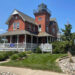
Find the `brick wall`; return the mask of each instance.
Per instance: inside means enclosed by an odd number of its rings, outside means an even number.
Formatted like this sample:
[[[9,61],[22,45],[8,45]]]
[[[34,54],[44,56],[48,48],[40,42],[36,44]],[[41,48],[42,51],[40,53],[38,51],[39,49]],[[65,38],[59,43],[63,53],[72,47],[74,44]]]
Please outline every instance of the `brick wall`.
[[[8,31],[13,31],[13,23],[15,23],[19,22],[20,23],[20,27],[19,30],[24,30],[25,28],[25,24],[23,20],[21,19],[22,18],[17,15],[16,14],[15,16],[13,16],[9,23],[8,27]],[[17,19],[15,19],[16,16],[19,18]],[[17,30],[17,29],[16,28],[16,30]]]

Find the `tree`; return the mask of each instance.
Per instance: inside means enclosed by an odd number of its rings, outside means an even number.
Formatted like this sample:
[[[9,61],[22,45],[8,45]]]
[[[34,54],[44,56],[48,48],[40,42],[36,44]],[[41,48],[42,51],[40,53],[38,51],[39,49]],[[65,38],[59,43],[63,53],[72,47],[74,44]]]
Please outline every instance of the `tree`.
[[[71,34],[72,25],[70,24],[66,25],[65,24],[65,29],[62,29],[62,31],[64,34],[62,38],[64,38],[65,41],[70,41],[72,38],[72,32]]]
[[[68,51],[71,51],[72,43],[72,32],[71,34],[72,25],[71,24],[67,24],[66,26],[65,24],[65,29],[62,29],[63,34],[62,39],[63,37],[64,41],[68,41],[68,45],[67,43],[66,48]]]

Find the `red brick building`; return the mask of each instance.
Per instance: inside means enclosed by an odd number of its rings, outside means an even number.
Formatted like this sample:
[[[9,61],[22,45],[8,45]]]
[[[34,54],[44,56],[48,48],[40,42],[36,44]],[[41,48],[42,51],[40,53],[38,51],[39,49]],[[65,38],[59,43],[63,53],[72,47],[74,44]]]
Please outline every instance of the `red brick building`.
[[[30,43],[37,44],[46,43],[56,41],[54,40],[58,40],[57,39],[58,26],[55,18],[50,18],[51,16],[51,14],[48,9],[46,5],[42,3],[43,4],[41,4],[38,6],[38,10],[34,11],[34,13],[35,19],[34,19],[31,17],[17,10],[14,10],[10,17],[8,19],[6,23],[8,26],[8,31],[0,36],[5,37],[6,37],[6,38],[8,41],[8,43],[23,43],[28,44],[28,43],[32,44]]]

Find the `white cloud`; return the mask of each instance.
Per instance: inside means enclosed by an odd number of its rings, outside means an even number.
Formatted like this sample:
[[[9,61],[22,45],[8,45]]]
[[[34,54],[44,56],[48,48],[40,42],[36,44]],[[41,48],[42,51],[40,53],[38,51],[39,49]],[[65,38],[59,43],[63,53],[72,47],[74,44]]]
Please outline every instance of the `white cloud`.
[[[0,29],[0,32],[6,31],[4,29]]]

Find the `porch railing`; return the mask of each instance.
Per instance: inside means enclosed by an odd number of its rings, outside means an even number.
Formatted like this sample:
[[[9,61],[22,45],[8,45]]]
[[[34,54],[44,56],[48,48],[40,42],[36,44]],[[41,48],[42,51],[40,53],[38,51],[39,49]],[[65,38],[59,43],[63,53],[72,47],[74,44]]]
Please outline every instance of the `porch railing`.
[[[39,45],[32,43],[25,43],[27,44],[23,43],[0,43],[0,49],[26,49],[29,50],[34,49]]]

